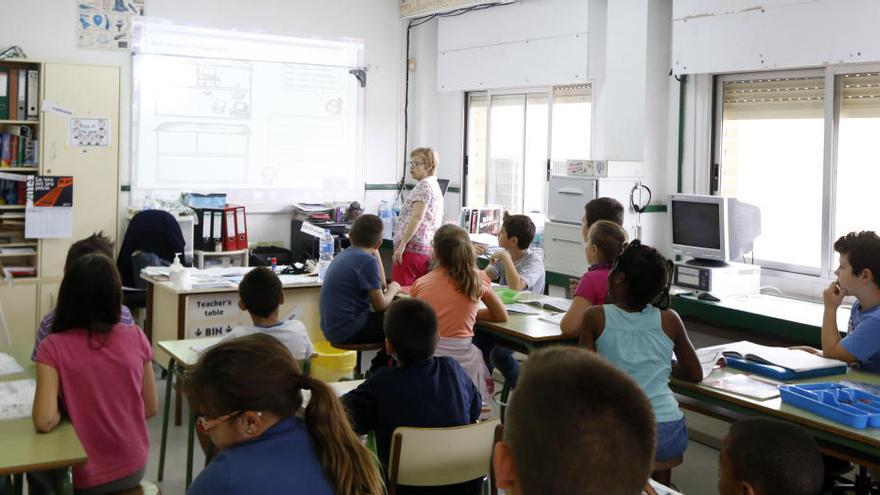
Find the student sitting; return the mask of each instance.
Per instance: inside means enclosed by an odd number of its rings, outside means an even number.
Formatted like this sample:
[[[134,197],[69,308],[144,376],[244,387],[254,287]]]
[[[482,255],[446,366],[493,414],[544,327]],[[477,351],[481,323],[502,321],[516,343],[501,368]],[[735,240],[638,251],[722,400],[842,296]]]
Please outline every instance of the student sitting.
[[[624,216],[624,207],[615,199],[608,197],[600,197],[589,201],[585,204],[584,211],[584,215],[582,219],[582,235],[585,240],[592,225],[601,220],[605,220],[613,222],[622,227]],[[579,283],[580,279],[574,278],[570,278],[570,291],[573,296]]]
[[[720,454],[718,488],[719,495],[770,495],[774,494],[797,495],[819,495],[822,491],[824,466],[819,448],[814,439],[802,428],[796,425],[774,419],[752,418],[739,421],[731,426],[723,442]]]
[[[227,341],[237,337],[258,333],[264,333],[272,336],[282,342],[296,359],[301,361],[310,358],[314,351],[305,326],[298,320],[279,321],[279,310],[284,301],[284,295],[281,282],[277,275],[266,267],[256,267],[245,275],[239,285],[238,291],[240,298],[238,305],[241,310],[249,311],[254,326],[243,326],[237,327],[224,337],[222,341]]]
[[[653,248],[634,240],[618,257],[608,277],[608,303],[591,307],[585,312],[579,344],[599,353],[633,377],[651,401],[657,424],[657,445],[655,460],[661,462],[674,459],[684,454],[688,441],[685,419],[668,384],[670,376],[697,383],[702,379],[702,368],[682,322],[676,311],[668,309],[672,264]],[[654,473],[653,478],[663,484],[669,485],[669,470]]]
[[[399,364],[397,368],[384,368],[379,370],[356,389],[343,396],[342,400],[348,411],[355,431],[362,434],[375,429],[378,455],[383,465],[388,464],[392,433],[398,426],[421,427],[446,427],[466,425],[474,422],[479,418],[481,410],[481,398],[474,385],[457,362],[449,357],[433,357],[439,339],[437,318],[428,303],[415,299],[402,299],[393,303],[387,311],[384,326],[386,337],[385,343],[387,351],[395,357]],[[450,487],[446,487],[450,492],[463,493]],[[478,483],[474,492],[480,491]]]
[[[103,254],[112,259],[113,255],[113,248],[112,241],[101,232],[97,232],[86,238],[77,241],[72,244],[68,250],[65,262],[64,269],[65,274],[70,265],[79,258],[87,254],[94,253]],[[40,344],[51,331],[55,315],[55,308],[48,311],[43,317],[40,323],[31,357],[32,362],[36,360],[37,352]],[[128,307],[120,305],[120,322],[129,326],[134,323],[132,315]]]
[[[604,359],[583,349],[565,346],[557,346],[538,351],[530,355],[506,413],[504,440],[495,445],[493,464],[497,486],[514,495],[582,495],[639,494],[647,481],[652,465],[654,451],[655,425],[650,403],[645,395],[631,378]]]
[[[529,246],[534,238],[536,229],[531,219],[525,215],[505,215],[498,237],[498,244],[505,249],[492,254],[489,266],[483,271],[489,278],[518,291],[528,291],[539,294],[543,294],[545,283],[545,271],[542,257],[528,251]],[[497,345],[496,339],[487,334],[479,334],[474,336],[474,342],[483,353],[485,361],[490,371],[496,366],[511,386],[515,387],[518,379],[520,366],[513,355],[513,350]]]
[[[77,493],[90,494],[114,493],[137,487],[142,479],[148,456],[149,442],[146,420],[157,413],[158,407],[155,379],[151,361],[153,349],[138,326],[119,322],[122,293],[120,277],[112,260],[105,255],[92,253],[78,258],[68,266],[61,283],[51,332],[39,346],[36,358],[36,390],[32,413],[34,427],[41,432],[51,431],[59,424],[63,410],[67,414],[88,457],[87,464],[73,467],[73,483]]]
[[[608,288],[608,275],[615,260],[626,240],[626,232],[617,224],[609,221],[601,220],[592,224],[585,236],[585,254],[589,266],[588,270],[583,276],[574,292],[572,304],[560,322],[560,328],[563,334],[570,337],[577,337],[583,316],[590,306],[605,304]]]
[[[467,231],[455,225],[447,224],[438,229],[433,238],[433,255],[437,265],[431,272],[416,280],[410,292],[413,297],[426,301],[435,311],[438,319],[440,339],[436,355],[453,357],[461,364],[483,397],[488,401],[495,386],[486,367],[481,352],[473,345],[474,325],[477,320],[496,321],[507,321],[507,312],[502,302],[491,288],[491,283],[487,276],[476,267],[474,253]],[[480,309],[479,303],[482,299],[487,308]]]
[[[302,375],[289,351],[276,339],[264,334],[253,334],[221,343],[205,351],[187,377],[184,387],[191,408],[199,415],[198,426],[221,451],[195,479],[189,489],[189,495],[201,495],[291,493],[354,495],[383,493],[382,479],[371,455],[351,429],[340,402],[326,384]],[[303,403],[302,390],[310,390],[311,397],[302,417],[297,414]]]
[[[880,238],[876,233],[868,231],[850,233],[838,239],[833,246],[839,254],[839,266],[835,273],[838,279],[823,291],[824,312],[821,338],[823,355],[828,358],[838,359],[851,363],[859,363],[862,370],[880,374],[880,277]],[[838,329],[836,319],[837,310],[846,295],[853,295],[857,300],[852,306],[847,337],[841,339]]]
[[[322,332],[330,343],[365,343],[380,342],[384,341],[383,324],[384,311],[401,288],[397,282],[391,282],[383,292],[385,276],[378,250],[382,243],[383,223],[377,215],[365,214],[356,219],[349,234],[351,246],[343,251],[333,260],[325,276],[320,293],[320,316]],[[387,364],[387,355],[380,351],[371,369]]]

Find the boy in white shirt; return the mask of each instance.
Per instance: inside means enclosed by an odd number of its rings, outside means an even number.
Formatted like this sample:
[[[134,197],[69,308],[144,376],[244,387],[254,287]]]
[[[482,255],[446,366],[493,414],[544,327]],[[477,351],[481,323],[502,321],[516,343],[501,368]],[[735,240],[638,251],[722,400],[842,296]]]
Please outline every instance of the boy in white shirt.
[[[295,320],[279,321],[279,308],[284,302],[284,295],[281,282],[277,275],[266,267],[256,267],[244,276],[239,286],[239,308],[250,313],[254,326],[240,326],[235,328],[222,339],[224,341],[239,337],[256,333],[263,333],[273,336],[286,346],[296,360],[301,361],[311,357],[314,351],[306,329],[302,322]]]

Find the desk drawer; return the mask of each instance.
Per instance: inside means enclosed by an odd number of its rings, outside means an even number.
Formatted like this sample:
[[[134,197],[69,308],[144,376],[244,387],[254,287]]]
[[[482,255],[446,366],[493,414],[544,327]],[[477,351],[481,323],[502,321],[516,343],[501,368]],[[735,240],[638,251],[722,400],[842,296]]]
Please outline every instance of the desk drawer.
[[[544,247],[545,269],[552,272],[561,273],[574,277],[581,277],[587,268],[581,226],[579,225],[564,224],[553,222],[546,222],[544,233]]]

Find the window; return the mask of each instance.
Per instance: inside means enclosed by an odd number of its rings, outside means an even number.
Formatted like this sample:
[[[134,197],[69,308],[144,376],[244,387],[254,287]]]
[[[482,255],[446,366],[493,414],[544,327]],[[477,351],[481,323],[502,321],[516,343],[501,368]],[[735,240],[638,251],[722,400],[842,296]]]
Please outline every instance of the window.
[[[297,201],[321,201],[357,197],[363,195],[363,171],[360,157],[363,123],[362,90],[350,70],[362,64],[363,45],[359,42],[306,39],[148,23],[142,23],[136,29],[139,34],[133,60],[133,186],[138,192],[178,191],[227,192],[231,201],[275,206]]]
[[[716,161],[719,166],[718,180],[711,188],[714,193],[734,197],[760,207],[762,215],[762,233],[754,243],[753,259],[767,268],[830,278],[835,267],[832,244],[841,235],[854,230],[878,230],[880,223],[872,209],[864,206],[880,176],[877,164],[880,148],[880,74],[850,72],[838,69],[718,76],[716,91]]]
[[[541,90],[495,93],[491,92],[469,93],[467,97],[467,111],[465,173],[465,205],[472,207],[499,205],[515,213],[546,210],[546,182],[549,163],[553,172],[562,172],[566,159],[584,159],[589,157],[590,140],[591,91],[588,85]]]

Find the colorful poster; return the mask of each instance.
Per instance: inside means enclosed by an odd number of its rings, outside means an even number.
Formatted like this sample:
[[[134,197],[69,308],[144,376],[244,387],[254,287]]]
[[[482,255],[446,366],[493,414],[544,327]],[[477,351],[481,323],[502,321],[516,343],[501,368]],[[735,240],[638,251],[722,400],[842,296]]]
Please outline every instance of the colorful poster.
[[[73,182],[73,177],[45,176],[28,176],[26,192],[25,227],[25,238],[29,239],[50,238],[72,238]]]
[[[129,50],[131,46],[131,37],[132,17],[137,16],[143,16],[145,0],[76,0],[77,10],[77,46],[81,48],[88,48],[122,50]]]

